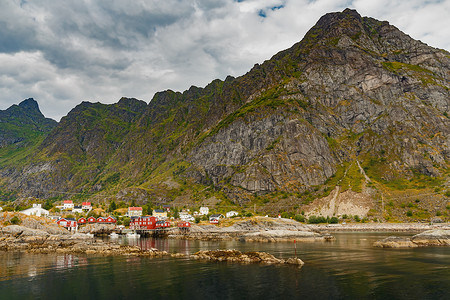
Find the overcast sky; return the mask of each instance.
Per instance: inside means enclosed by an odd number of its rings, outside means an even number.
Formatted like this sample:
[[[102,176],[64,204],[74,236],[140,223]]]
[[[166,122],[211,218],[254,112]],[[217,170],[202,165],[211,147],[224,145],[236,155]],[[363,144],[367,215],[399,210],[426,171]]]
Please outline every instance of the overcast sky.
[[[44,115],[58,120],[83,100],[115,104],[122,96],[138,98],[149,103],[155,92],[170,89],[183,92],[192,85],[203,87],[214,79],[224,79],[227,75],[238,76],[245,74],[255,63],[261,63],[279,51],[288,48],[300,40],[322,15],[328,12],[341,11],[347,7],[357,9],[361,15],[386,20],[414,38],[419,39],[431,46],[450,50],[450,0],[353,0],[179,0],[57,0],[0,0],[0,109],[5,109],[27,98],[34,97],[38,102]]]

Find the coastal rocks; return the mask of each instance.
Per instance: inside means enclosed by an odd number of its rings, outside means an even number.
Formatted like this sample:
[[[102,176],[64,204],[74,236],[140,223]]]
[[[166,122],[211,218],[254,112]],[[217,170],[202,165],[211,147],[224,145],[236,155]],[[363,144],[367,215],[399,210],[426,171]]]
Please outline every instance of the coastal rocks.
[[[430,230],[416,235],[411,238],[412,242],[420,246],[450,246],[450,229],[444,229],[440,230]]]
[[[0,251],[21,252],[47,254],[56,253],[79,254],[111,256],[120,255],[158,257],[169,256],[169,253],[155,249],[143,250],[137,246],[123,245],[90,238],[86,235],[82,234],[77,234],[69,237],[65,236],[22,236],[18,237],[10,236],[4,236],[0,237]]]
[[[20,230],[27,230],[28,234],[32,234],[28,229],[33,230],[37,230],[45,232],[47,234],[55,235],[64,234],[68,235],[70,233],[66,230],[58,225],[52,220],[35,216],[30,216],[17,212],[4,212],[0,214],[0,231],[7,233],[11,230],[15,231]],[[20,228],[18,227],[9,227],[8,225],[4,226],[4,224],[12,224],[13,217],[19,220]],[[27,228],[27,229],[23,229],[22,227]],[[5,228],[8,227],[9,229]]]
[[[81,233],[99,235],[108,235],[115,229],[115,225],[113,224],[88,224],[84,226],[78,231]]]
[[[320,239],[324,239],[325,238],[314,232],[297,231],[285,230],[266,230],[268,231],[263,231],[248,233],[240,237],[240,240],[244,241],[271,242],[289,241],[293,240],[300,241],[312,241]]]
[[[192,255],[191,258],[199,260],[218,261],[234,262],[245,263],[254,263],[277,264],[290,264],[302,266],[304,263],[302,260],[297,258],[290,258],[286,260],[279,259],[270,254],[263,252],[242,252],[234,249],[232,250],[207,250],[199,251]]]
[[[256,217],[249,219],[237,220],[232,226],[226,227],[219,227],[212,225],[205,225],[203,226],[193,225],[188,232],[173,232],[168,236],[172,238],[186,239],[209,240],[235,240],[246,241],[269,242],[294,241],[307,241],[326,240],[324,236],[310,229],[309,227],[294,220],[263,217]]]
[[[381,248],[410,248],[419,247],[408,238],[405,238],[393,236],[377,241],[373,244],[373,246]]]
[[[450,246],[450,229],[438,229],[436,230],[431,230],[415,235],[411,238],[389,237],[379,241],[376,241],[372,246],[383,248],[407,248],[429,246]]]

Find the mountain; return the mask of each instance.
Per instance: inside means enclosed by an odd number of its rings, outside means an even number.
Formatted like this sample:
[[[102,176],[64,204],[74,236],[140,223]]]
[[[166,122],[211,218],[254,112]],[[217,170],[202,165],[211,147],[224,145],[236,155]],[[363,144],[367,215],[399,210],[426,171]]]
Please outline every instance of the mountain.
[[[388,23],[361,16],[354,10],[347,9],[342,12],[325,14],[301,41],[261,64],[257,64],[246,74],[238,78],[228,77],[225,81],[215,80],[204,88],[192,87],[183,93],[167,91],[157,93],[148,105],[139,100],[124,98],[112,105],[83,102],[71,111],[39,146],[37,152],[20,165],[5,165],[0,169],[2,189],[17,191],[20,196],[89,198],[94,201],[109,199],[158,204],[169,202],[179,206],[207,203],[227,206],[255,207],[264,212],[298,213],[302,210],[330,215],[343,213],[341,207],[365,207],[359,214],[373,217],[398,218],[405,214],[405,209],[413,209],[416,216],[431,217],[438,209],[445,212],[449,194],[450,126],[449,114],[450,100],[450,53],[415,40]]]
[[[1,126],[0,137],[0,148],[7,147],[5,146],[26,142],[32,140],[37,135],[45,134],[51,131],[57,124],[57,122],[51,119],[44,117],[40,110],[37,102],[32,97],[23,101],[18,105],[14,105],[5,110],[0,110],[0,122]]]

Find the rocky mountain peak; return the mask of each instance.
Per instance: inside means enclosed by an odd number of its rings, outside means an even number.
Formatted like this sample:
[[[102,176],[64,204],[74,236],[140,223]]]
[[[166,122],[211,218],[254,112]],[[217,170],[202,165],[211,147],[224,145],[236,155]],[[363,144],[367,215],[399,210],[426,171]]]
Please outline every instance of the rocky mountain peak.
[[[38,102],[32,98],[29,98],[24,100],[18,105],[23,109],[32,112],[36,112],[40,114],[42,114],[39,108]]]

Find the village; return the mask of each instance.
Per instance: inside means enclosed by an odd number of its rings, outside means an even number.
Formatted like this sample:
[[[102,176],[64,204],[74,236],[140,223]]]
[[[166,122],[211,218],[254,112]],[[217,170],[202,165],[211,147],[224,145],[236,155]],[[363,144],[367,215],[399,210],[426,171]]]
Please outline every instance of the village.
[[[175,210],[171,210],[171,206],[167,205],[162,206],[149,211],[143,207],[137,206],[130,206],[125,209],[111,209],[107,212],[98,208],[94,208],[91,202],[83,202],[80,204],[76,204],[71,200],[64,200],[61,204],[55,206],[49,210],[42,207],[42,204],[32,203],[32,207],[16,212],[30,216],[44,217],[52,220],[62,227],[71,232],[77,232],[87,225],[109,225],[109,232],[111,237],[116,237],[121,234],[125,234],[129,237],[140,237],[140,235],[152,232],[160,232],[170,228],[177,227],[181,230],[188,231],[192,222],[198,223],[200,222],[218,225],[222,219],[235,217],[240,214],[235,211],[229,211],[224,215],[219,213],[211,214],[210,209],[206,206],[200,207],[198,211],[190,212],[190,209]],[[116,208],[114,203],[111,208]],[[0,206],[0,211],[4,210]]]

